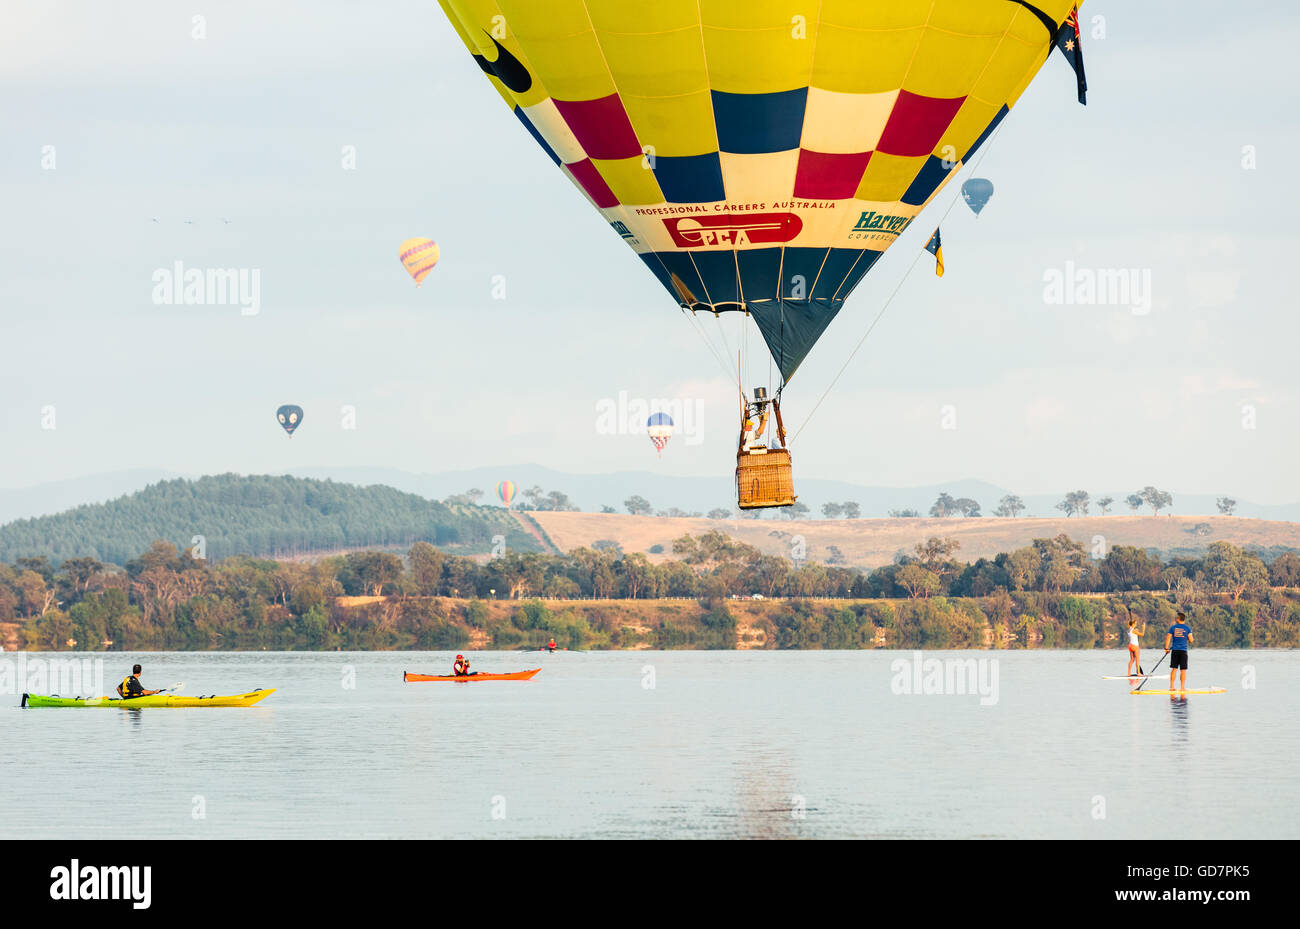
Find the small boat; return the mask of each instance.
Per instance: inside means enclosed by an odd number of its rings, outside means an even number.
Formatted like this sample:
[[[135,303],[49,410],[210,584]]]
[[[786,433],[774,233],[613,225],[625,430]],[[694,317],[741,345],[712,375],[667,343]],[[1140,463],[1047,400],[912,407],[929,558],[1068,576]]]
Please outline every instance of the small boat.
[[[451,675],[433,675],[405,672],[403,678],[405,682],[471,682],[494,681],[516,681],[529,680],[540,672],[539,668],[525,671],[503,674],[496,674],[480,673],[461,676]]]

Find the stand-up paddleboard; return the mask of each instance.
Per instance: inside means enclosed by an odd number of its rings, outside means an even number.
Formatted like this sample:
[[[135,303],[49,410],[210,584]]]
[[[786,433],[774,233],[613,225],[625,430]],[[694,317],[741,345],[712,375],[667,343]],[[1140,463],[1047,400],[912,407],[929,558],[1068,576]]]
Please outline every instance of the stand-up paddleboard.
[[[1130,694],[1137,695],[1162,695],[1177,696],[1197,694],[1202,695],[1222,694],[1226,692],[1226,688],[1218,687],[1213,687],[1206,689],[1172,690],[1133,690]]]

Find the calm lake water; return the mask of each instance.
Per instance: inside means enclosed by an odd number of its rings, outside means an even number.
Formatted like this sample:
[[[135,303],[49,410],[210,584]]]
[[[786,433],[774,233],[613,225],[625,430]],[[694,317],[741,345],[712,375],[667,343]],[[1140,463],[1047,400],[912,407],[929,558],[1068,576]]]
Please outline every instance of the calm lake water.
[[[162,653],[107,657],[104,674],[110,690],[138,659],[152,688],[183,679],[190,695],[278,687],[269,699],[250,709],[19,710],[17,695],[0,695],[0,828],[6,838],[517,837],[630,838],[803,837],[830,838],[1295,838],[1299,836],[1300,652],[1194,650],[1189,687],[1227,686],[1222,696],[1129,696],[1127,682],[1100,680],[1125,668],[1121,651],[924,652],[922,658],[996,661],[982,666],[987,694],[895,694],[912,673],[913,652],[734,652],[474,653],[476,670],[544,669],[532,682],[403,684],[402,670],[448,673],[452,653]],[[1164,674],[1147,686],[1168,687]]]

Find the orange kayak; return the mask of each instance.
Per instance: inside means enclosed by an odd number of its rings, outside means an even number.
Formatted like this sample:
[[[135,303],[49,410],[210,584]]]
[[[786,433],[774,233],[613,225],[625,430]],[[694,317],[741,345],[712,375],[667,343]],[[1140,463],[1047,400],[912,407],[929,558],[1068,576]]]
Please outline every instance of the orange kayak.
[[[509,681],[529,680],[542,670],[539,668],[525,671],[505,674],[495,674],[479,673],[466,676],[444,675],[432,675],[404,672],[404,682],[467,682],[498,681],[511,680]]]

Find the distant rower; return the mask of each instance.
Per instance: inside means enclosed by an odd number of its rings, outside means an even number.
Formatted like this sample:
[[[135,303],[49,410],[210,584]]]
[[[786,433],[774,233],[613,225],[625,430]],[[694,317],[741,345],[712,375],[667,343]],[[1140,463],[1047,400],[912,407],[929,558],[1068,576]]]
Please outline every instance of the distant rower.
[[[118,695],[125,699],[158,694],[159,690],[146,690],[139,679],[142,672],[141,664],[134,664],[132,674],[124,679],[117,687]]]
[[[1180,611],[1177,615],[1177,622],[1171,626],[1166,636],[1165,649],[1170,656],[1170,679],[1169,690],[1174,691],[1175,674],[1181,670],[1180,685],[1178,689],[1186,690],[1186,676],[1188,665],[1188,650],[1193,641],[1192,633],[1189,625],[1185,621],[1185,614]]]
[[[557,644],[552,636],[546,648],[551,652],[554,652],[557,648]]]

